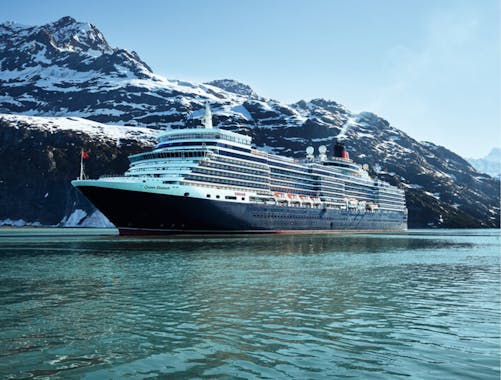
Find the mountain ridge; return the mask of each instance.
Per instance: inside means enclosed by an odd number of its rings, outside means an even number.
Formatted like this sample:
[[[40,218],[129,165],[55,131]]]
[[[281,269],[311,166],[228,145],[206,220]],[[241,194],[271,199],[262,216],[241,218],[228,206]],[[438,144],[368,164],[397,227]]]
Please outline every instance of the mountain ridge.
[[[88,23],[80,23],[69,17],[38,27],[23,27],[4,23],[0,25],[0,47],[5,53],[0,58],[0,113],[47,117],[79,117],[108,125],[126,125],[135,127],[157,129],[191,127],[199,125],[205,102],[211,102],[214,125],[252,136],[256,146],[273,153],[299,158],[303,157],[306,146],[330,145],[334,137],[342,135],[356,162],[370,164],[372,174],[406,189],[410,227],[499,227],[499,182],[477,172],[465,160],[446,149],[431,143],[421,143],[394,127],[386,120],[371,112],[353,113],[346,107],[332,100],[320,99],[302,100],[290,105],[259,96],[248,85],[229,79],[216,80],[201,84],[164,78],[153,73],[136,53],[110,47],[100,30]],[[10,144],[17,144],[9,128],[26,129],[26,120],[2,118],[0,134]],[[63,149],[62,145],[55,145],[47,131],[41,131],[38,142],[26,139],[27,144],[53,144],[55,151]],[[110,148],[109,144],[93,140],[94,149],[112,149],[115,155],[125,156],[128,152]],[[75,132],[61,131],[63,137],[73,141]],[[70,187],[65,183],[67,199],[76,199]],[[66,214],[62,218],[54,217],[51,221],[69,218],[71,210],[65,209]],[[114,164],[104,154],[101,165]],[[138,142],[135,146],[136,151],[147,147]],[[0,215],[0,219],[12,219],[9,214]],[[6,150],[0,150],[0,158],[5,159]],[[21,204],[16,215],[23,215]],[[47,122],[31,120],[34,125]],[[80,134],[80,144],[86,143]],[[55,32],[54,24],[61,26]],[[68,150],[65,160],[71,155]]]
[[[484,157],[480,158],[467,158],[467,161],[476,169],[480,172],[485,173],[495,178],[501,178],[501,148],[492,148],[490,152]]]

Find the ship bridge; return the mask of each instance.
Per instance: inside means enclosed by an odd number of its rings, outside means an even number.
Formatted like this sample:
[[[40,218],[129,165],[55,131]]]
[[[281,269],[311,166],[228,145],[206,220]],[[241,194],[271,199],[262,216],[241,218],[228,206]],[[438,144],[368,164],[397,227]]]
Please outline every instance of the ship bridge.
[[[243,135],[230,131],[217,128],[205,129],[207,128],[190,128],[186,129],[180,129],[168,131],[159,136],[159,142],[155,149],[160,149],[170,147],[177,147],[185,145],[200,145],[204,144],[209,145],[212,143],[219,143],[224,142],[230,145],[250,149],[251,145],[251,137]]]

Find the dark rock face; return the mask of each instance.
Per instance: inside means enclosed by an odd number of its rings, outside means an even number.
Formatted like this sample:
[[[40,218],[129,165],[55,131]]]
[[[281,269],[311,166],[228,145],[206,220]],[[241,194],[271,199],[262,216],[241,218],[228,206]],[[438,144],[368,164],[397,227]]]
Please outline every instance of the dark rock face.
[[[416,141],[378,116],[368,112],[354,114],[334,101],[318,99],[288,105],[256,95],[248,85],[226,79],[201,84],[172,80],[155,75],[147,64],[134,52],[110,47],[101,32],[91,24],[77,22],[69,16],[55,22],[37,27],[27,27],[11,23],[0,24],[0,113],[48,116],[77,116],[107,124],[139,126],[157,129],[191,127],[199,125],[205,102],[211,102],[214,125],[252,136],[257,146],[278,154],[302,158],[306,147],[325,145],[330,148],[336,136],[341,134],[354,162],[370,164],[371,174],[406,189],[410,227],[499,227],[499,180],[477,172],[466,161],[443,147]],[[0,219],[20,219],[55,225],[85,201],[78,198],[68,181],[78,176],[79,148],[90,138],[92,150],[99,153],[87,162],[89,174],[94,177],[109,171],[123,172],[127,167],[127,155],[145,149],[145,143],[135,140],[119,148],[112,142],[73,131],[51,133],[28,122],[2,120],[0,127],[0,160],[14,164],[0,167]],[[92,206],[83,204],[80,208],[91,212]]]
[[[95,179],[103,174],[122,173],[128,168],[127,156],[149,149],[153,143],[145,139],[121,139],[119,147],[114,139],[106,139],[81,132],[69,131],[48,131],[32,124],[28,124],[22,120],[14,122],[0,117],[0,161],[6,164],[0,166],[0,220],[23,220],[29,223],[38,223],[42,225],[58,225],[78,208],[90,215],[96,210],[80,193],[73,188],[70,182],[78,177],[80,170],[80,154],[83,146],[92,158],[85,161],[86,174]]]
[[[219,80],[215,80],[205,83],[207,84],[224,90],[230,93],[245,96],[250,96],[254,94],[254,93],[251,87],[247,85],[234,80],[228,79],[223,79]]]

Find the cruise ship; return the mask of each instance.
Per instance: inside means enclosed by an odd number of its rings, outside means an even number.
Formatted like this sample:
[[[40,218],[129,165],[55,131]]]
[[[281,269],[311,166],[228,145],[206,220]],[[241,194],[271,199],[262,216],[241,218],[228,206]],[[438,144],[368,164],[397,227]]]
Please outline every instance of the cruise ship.
[[[407,229],[407,212],[403,190],[369,176],[366,165],[360,166],[351,160],[341,141],[334,141],[331,150],[324,146],[307,148],[303,160],[284,157],[254,148],[249,136],[213,127],[210,108],[207,103],[201,127],[167,130],[160,135],[158,143],[152,151],[129,156],[130,166],[122,176],[105,176],[98,179],[85,179],[83,174],[72,182],[119,230],[120,234],[238,233],[323,232],[346,231],[401,231]]]

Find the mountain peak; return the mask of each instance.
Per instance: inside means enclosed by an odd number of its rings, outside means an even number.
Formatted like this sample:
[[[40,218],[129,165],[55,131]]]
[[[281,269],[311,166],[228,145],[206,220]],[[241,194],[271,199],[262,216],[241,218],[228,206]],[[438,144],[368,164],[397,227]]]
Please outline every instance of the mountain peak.
[[[3,29],[10,29],[29,28],[29,26],[10,20],[0,23],[0,30]]]
[[[345,106],[335,101],[322,98],[317,98],[310,100],[310,102],[309,103],[314,105],[325,109],[330,111],[331,112],[339,112],[348,113],[349,111]]]
[[[65,16],[52,23],[50,24],[52,24],[59,27],[64,27],[73,24],[78,24],[78,23],[73,17],[69,16]]]
[[[57,47],[64,50],[88,51],[91,50],[105,52],[112,52],[113,50],[108,43],[101,32],[93,25],[89,23],[80,22],[69,16],[65,16],[54,22],[42,26],[41,28],[47,30],[52,37]]]
[[[96,52],[105,53],[112,53],[114,50],[110,46],[100,31],[93,25],[89,23],[80,22],[69,16],[65,16],[56,21],[40,26],[27,26],[15,22],[9,21],[0,24],[0,47],[10,49],[18,49],[22,51],[26,51],[32,48],[25,43],[40,43],[39,48],[57,49],[59,51],[88,53],[95,56]]]
[[[488,160],[495,161],[501,161],[501,149],[496,147],[494,148],[493,148],[485,158]]]
[[[232,79],[218,79],[220,80],[215,80],[205,83],[205,84],[213,86],[238,95],[249,96],[254,94],[253,88],[247,85]]]
[[[483,173],[486,173],[495,178],[501,178],[501,149],[496,147],[491,150],[487,156],[480,158],[467,158],[467,161],[477,170]]]
[[[152,74],[151,68],[141,60],[137,53],[111,47],[100,30],[90,23],[78,21],[68,15],[56,21],[39,26],[27,26],[11,22],[0,23],[0,49],[2,53],[0,60],[0,70],[15,70],[30,67],[30,76],[21,76],[20,81],[35,80],[41,74],[40,72],[51,66],[63,67],[78,73],[77,77],[84,78],[81,74],[85,71],[89,76],[96,72],[105,73],[113,73],[120,77],[150,78]],[[72,75],[68,72],[63,76],[58,76],[51,78],[50,83],[67,81]]]

